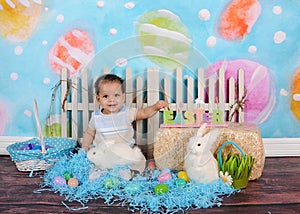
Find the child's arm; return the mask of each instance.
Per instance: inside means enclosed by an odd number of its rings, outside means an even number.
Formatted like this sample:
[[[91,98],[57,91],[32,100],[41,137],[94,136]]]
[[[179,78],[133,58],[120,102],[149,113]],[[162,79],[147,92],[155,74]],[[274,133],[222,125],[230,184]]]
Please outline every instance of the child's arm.
[[[155,104],[151,106],[142,109],[138,109],[137,112],[136,116],[136,120],[140,120],[147,119],[151,117],[157,113],[160,109],[164,108],[168,108],[169,106],[169,105],[166,101],[160,100],[162,101],[159,101]]]
[[[92,144],[96,131],[92,129],[89,126],[84,134],[82,145],[82,150],[83,148],[86,152],[88,150],[90,145]]]

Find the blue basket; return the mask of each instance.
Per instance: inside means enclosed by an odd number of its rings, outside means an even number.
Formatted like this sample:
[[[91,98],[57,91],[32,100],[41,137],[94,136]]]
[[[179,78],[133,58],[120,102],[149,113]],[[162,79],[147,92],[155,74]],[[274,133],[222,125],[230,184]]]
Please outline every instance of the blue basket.
[[[44,155],[41,150],[41,141],[37,138],[33,138],[23,142],[18,142],[10,145],[6,148],[9,153],[11,158],[15,163],[19,171],[31,171],[45,170],[49,168],[59,159],[64,156],[69,156],[73,151],[77,144],[76,140],[65,138],[44,138],[44,142],[46,149]],[[30,144],[34,149],[23,149]]]

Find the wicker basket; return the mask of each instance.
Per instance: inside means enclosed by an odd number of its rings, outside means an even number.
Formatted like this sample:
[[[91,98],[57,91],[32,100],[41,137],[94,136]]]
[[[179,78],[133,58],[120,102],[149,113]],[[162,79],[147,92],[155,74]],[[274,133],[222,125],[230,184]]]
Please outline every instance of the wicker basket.
[[[33,138],[23,142],[19,142],[12,144],[7,147],[7,151],[9,152],[11,159],[15,162],[16,166],[19,171],[29,171],[33,172],[34,171],[45,170],[49,168],[58,160],[62,157],[70,155],[73,151],[77,143],[76,141],[71,139],[65,138],[44,138],[44,144],[46,145],[41,145],[41,141],[37,138]],[[21,149],[30,144],[37,147],[40,146],[45,148],[50,147],[44,150],[46,151],[42,153],[43,149],[35,149],[27,150]]]

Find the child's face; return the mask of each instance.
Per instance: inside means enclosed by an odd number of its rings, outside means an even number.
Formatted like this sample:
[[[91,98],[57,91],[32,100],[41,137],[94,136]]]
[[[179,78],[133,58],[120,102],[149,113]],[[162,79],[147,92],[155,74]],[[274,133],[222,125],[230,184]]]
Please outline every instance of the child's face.
[[[121,83],[113,81],[111,82],[102,82],[100,86],[99,94],[96,96],[98,103],[103,109],[103,113],[106,114],[115,113],[119,112],[123,105],[125,101],[125,93],[122,93]]]

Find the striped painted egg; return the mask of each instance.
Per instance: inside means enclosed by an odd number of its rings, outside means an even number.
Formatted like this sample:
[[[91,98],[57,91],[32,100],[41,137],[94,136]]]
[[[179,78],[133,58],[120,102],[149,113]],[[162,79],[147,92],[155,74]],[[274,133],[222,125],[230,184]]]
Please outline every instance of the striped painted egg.
[[[189,33],[187,28],[182,22],[179,17],[170,11],[161,9],[162,10],[150,11],[145,13],[139,18],[136,26],[139,39],[144,55],[149,58],[152,62],[156,63],[168,69],[173,70],[177,67],[186,62],[189,55],[190,47],[192,41],[189,37]]]
[[[61,37],[59,39],[52,47],[49,52],[49,61],[52,67],[56,73],[60,74],[63,67],[67,68],[71,76],[77,74],[91,59],[94,55],[94,47],[93,43],[86,32],[80,29],[74,29]]]
[[[17,0],[13,1],[9,0],[2,0],[0,3],[0,35],[10,41],[15,42],[20,42],[25,40],[29,38],[36,27],[40,16],[42,12],[42,0]]]
[[[275,89],[275,85],[273,81],[271,72],[268,68],[256,62],[248,60],[240,59],[239,60],[227,61],[219,61],[213,64],[206,70],[205,77],[207,78],[211,76],[217,75],[222,66],[225,70],[225,79],[226,81],[225,86],[228,87],[229,78],[233,77],[237,83],[238,71],[241,67],[244,71],[245,96],[244,101],[244,116],[245,122],[251,122],[256,124],[260,124],[264,122],[270,115],[274,107],[276,102]]]
[[[295,72],[292,79],[292,94],[291,105],[290,107],[292,112],[298,121],[300,121],[300,66]]]

